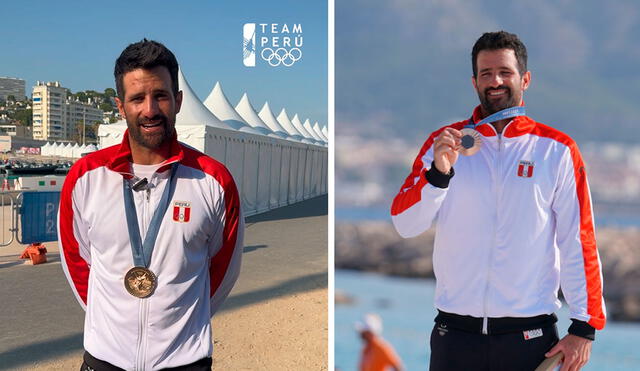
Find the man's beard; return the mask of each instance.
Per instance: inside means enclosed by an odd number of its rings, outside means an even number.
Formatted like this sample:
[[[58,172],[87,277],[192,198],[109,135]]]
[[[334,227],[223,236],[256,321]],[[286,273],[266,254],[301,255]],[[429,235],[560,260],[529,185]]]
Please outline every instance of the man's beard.
[[[510,88],[506,86],[500,86],[497,88],[489,88],[485,89],[484,94],[480,94],[478,91],[478,95],[481,105],[488,115],[495,113],[508,108],[518,106],[520,102],[518,98],[514,97]],[[489,96],[489,92],[493,90],[500,90],[502,89],[506,90],[507,99],[503,101],[503,100],[492,102],[486,98]]]
[[[131,123],[127,120],[129,132],[133,141],[146,148],[153,150],[160,148],[166,143],[171,141],[173,134],[173,125],[170,126],[168,117],[162,114],[159,114],[150,119],[142,118],[138,118],[137,122]],[[157,133],[143,133],[141,125],[146,125],[155,121],[160,121],[160,125],[164,130]]]

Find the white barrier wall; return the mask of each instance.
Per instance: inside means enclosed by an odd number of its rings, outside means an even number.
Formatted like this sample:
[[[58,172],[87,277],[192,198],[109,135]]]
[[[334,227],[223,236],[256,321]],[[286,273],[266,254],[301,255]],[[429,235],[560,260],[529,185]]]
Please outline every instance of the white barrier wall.
[[[240,192],[244,215],[252,215],[321,195],[327,193],[327,171],[328,155],[327,148],[303,143],[250,134],[203,125],[176,125],[179,140],[225,164],[232,174]],[[100,125],[99,133],[101,148],[121,143],[126,126],[125,124]]]

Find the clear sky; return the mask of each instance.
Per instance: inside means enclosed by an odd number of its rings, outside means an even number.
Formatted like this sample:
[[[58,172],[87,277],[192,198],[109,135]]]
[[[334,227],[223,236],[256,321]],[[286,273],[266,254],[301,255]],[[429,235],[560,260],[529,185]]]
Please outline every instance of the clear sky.
[[[24,2],[16,1],[4,2],[0,7],[0,76],[16,77],[26,80],[26,95],[29,96],[36,81],[57,81],[74,92],[84,90],[102,91],[109,87],[115,88],[113,70],[115,60],[126,46],[145,37],[162,42],[175,53],[186,79],[201,100],[205,99],[218,80],[230,102],[235,106],[245,91],[258,111],[266,100],[276,115],[284,106],[291,117],[297,112],[301,118],[327,125],[327,0],[284,1],[270,1],[249,0],[241,1],[103,1],[97,2],[75,1],[36,1]],[[254,68],[244,67],[242,60],[242,27],[244,23],[302,24],[303,46],[303,58],[290,67],[271,67],[259,61]]]

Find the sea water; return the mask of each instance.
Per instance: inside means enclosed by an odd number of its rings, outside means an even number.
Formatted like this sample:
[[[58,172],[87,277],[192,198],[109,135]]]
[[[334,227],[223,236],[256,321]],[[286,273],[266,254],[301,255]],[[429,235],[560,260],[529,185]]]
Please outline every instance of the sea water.
[[[377,313],[383,320],[383,337],[394,346],[408,371],[428,369],[429,351],[428,341],[436,312],[433,306],[433,299],[435,288],[435,280],[391,277],[374,274],[340,270],[335,270],[335,291],[348,295],[355,301],[351,304],[335,304],[335,368],[344,371],[354,371],[358,369],[359,353],[363,345],[353,325],[366,313]],[[635,371],[640,370],[640,324],[609,321],[605,329],[597,332],[590,361],[582,370],[603,370],[612,371],[616,370]],[[570,322],[566,305],[557,313],[559,318],[558,329],[561,337],[565,335]]]

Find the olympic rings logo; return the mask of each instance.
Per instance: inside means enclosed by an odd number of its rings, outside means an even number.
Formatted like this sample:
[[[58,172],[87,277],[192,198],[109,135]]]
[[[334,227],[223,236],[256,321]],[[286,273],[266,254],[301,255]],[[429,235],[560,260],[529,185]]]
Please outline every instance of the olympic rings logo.
[[[261,51],[261,55],[262,59],[268,62],[270,66],[276,67],[281,64],[287,67],[291,66],[297,61],[302,58],[302,53],[301,49],[297,48],[293,48],[289,50],[281,47],[276,49],[266,47]]]

